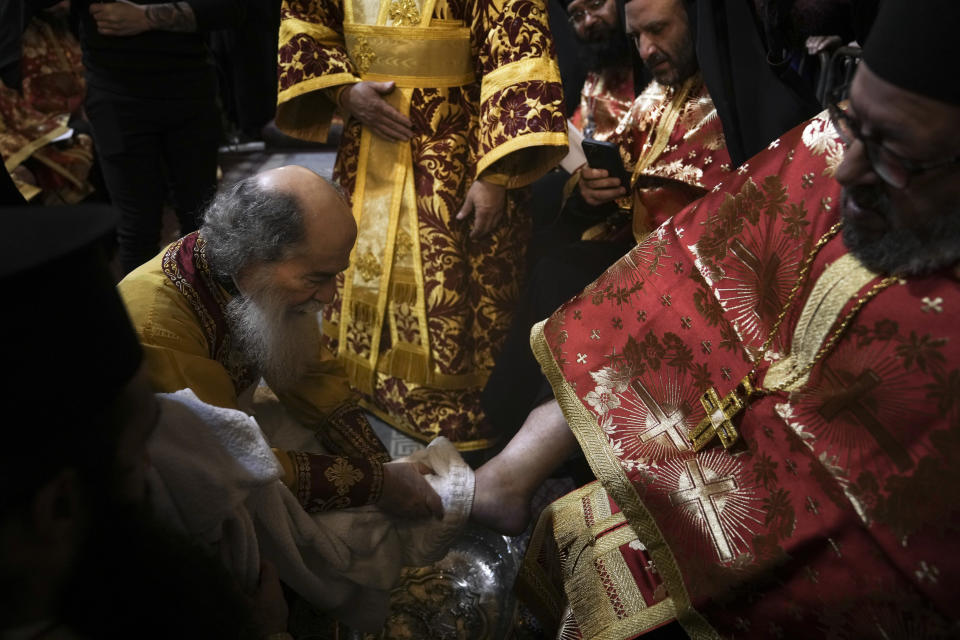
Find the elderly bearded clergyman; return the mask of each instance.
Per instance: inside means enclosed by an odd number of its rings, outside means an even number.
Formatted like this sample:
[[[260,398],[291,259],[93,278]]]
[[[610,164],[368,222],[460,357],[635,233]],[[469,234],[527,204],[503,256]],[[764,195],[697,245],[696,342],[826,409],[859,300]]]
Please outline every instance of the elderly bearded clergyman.
[[[285,482],[309,512],[376,503],[397,514],[411,517],[442,514],[441,501],[412,464],[393,463],[353,400],[342,366],[319,346],[317,314],[334,296],[336,275],[347,267],[357,228],[342,196],[333,185],[307,168],[292,166],[267,171],[244,180],[220,193],[206,212],[201,229],[174,242],[129,275],[118,285],[143,346],[147,370],[156,391],[169,392],[190,387],[202,401],[221,407],[238,408],[240,395],[248,394],[262,375],[294,420],[315,430],[330,455],[291,451],[276,451],[285,472]]]

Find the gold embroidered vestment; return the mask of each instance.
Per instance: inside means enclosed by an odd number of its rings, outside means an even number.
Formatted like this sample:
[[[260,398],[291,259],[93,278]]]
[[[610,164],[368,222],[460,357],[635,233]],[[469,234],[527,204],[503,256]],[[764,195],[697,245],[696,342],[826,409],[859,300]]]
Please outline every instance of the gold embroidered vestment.
[[[299,137],[323,141],[333,114],[338,87],[363,80],[396,82],[396,88],[384,98],[413,121],[414,137],[408,142],[392,142],[376,135],[353,118],[346,122],[333,175],[350,195],[359,233],[350,266],[324,319],[325,339],[344,361],[352,384],[364,395],[366,406],[396,427],[424,441],[445,434],[462,450],[488,447],[494,436],[482,415],[478,397],[507,328],[519,287],[527,228],[518,206],[522,193],[512,193],[499,227],[483,239],[468,239],[471,221],[455,221],[468,189],[477,177],[511,188],[524,187],[552,167],[566,151],[566,126],[561,109],[562,93],[542,0],[352,0],[316,2],[285,0],[281,27],[278,126]]]

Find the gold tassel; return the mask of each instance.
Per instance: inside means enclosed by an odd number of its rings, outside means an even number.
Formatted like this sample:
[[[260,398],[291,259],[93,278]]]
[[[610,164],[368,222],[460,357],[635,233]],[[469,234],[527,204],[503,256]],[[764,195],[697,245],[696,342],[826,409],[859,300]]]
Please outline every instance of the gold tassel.
[[[418,297],[418,288],[416,283],[393,282],[392,287],[392,292],[391,299],[394,304],[407,304],[412,306],[416,305]]]
[[[352,385],[361,393],[369,397],[373,397],[373,383],[374,373],[368,365],[349,358],[344,358],[342,361],[348,377]]]
[[[385,364],[388,375],[418,384],[427,385],[430,377],[430,363],[429,354],[412,350],[403,346],[395,345],[389,352],[389,361]]]
[[[375,307],[361,301],[354,301],[351,306],[351,312],[353,320],[369,327],[377,326],[379,322],[377,311]]]

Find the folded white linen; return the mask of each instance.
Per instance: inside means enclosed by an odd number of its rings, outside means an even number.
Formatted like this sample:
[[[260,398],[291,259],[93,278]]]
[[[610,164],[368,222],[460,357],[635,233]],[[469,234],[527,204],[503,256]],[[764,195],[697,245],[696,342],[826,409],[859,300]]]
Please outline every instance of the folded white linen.
[[[281,579],[309,602],[362,632],[379,629],[386,618],[390,591],[404,566],[419,566],[439,560],[468,519],[473,497],[473,473],[450,442],[441,438],[409,459],[424,462],[435,472],[425,477],[442,498],[446,512],[443,520],[393,518],[374,506],[308,515],[280,480],[281,470],[256,420],[242,412],[205,405],[188,389],[160,396],[162,411],[160,422],[149,443],[151,497],[158,515],[173,526],[211,546],[244,588],[251,591],[257,583],[261,555],[276,565]],[[303,449],[307,430],[286,418],[285,426],[270,433],[285,433]]]

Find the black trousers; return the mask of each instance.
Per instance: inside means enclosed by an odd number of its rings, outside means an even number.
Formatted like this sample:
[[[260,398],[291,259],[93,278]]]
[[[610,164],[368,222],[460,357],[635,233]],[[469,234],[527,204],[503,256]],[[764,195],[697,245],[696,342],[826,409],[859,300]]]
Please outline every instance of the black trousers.
[[[543,375],[530,347],[530,331],[534,324],[549,317],[559,306],[580,292],[634,246],[631,242],[598,242],[578,241],[552,249],[539,260],[530,275],[526,292],[514,318],[500,354],[481,397],[484,412],[497,428],[502,440],[508,440],[520,428],[531,410],[552,396],[552,389]]]
[[[112,202],[121,212],[118,234],[120,264],[125,274],[155,256],[159,250],[163,207],[170,193],[182,235],[196,230],[204,206],[216,190],[217,150],[221,139],[220,116],[213,92],[206,99],[151,99],[125,96],[88,85],[85,108],[92,127],[103,176]]]
[[[242,131],[252,137],[258,138],[263,127],[275,116],[277,98],[277,55],[281,5],[280,0],[247,0],[245,19],[235,28],[212,32],[210,36],[210,46],[217,64],[221,90],[221,100],[228,118]]]

